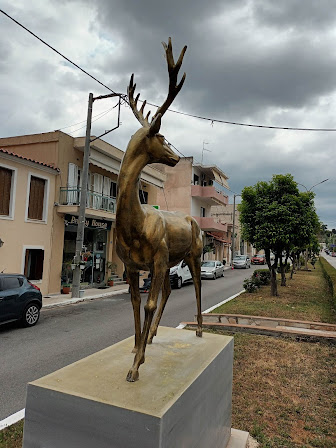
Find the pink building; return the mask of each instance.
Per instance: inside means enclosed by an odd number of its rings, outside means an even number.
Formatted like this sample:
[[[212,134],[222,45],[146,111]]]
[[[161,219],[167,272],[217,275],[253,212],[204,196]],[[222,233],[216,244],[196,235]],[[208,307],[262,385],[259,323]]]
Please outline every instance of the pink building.
[[[211,207],[216,205],[225,206],[228,204],[228,197],[224,192],[224,188],[228,188],[228,178],[224,172],[215,166],[206,166],[194,162],[193,157],[186,157],[181,159],[175,167],[169,167],[164,165],[160,165],[160,169],[167,175],[164,187],[157,195],[158,204],[162,210],[179,211],[193,216],[200,225],[203,235],[203,243],[206,251],[204,255],[204,259],[209,259],[228,260],[230,240],[228,237],[228,230],[227,226],[211,215]]]

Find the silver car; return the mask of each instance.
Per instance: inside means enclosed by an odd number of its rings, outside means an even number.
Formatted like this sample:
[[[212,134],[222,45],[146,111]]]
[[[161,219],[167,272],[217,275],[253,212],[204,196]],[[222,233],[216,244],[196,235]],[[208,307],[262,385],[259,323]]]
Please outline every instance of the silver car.
[[[236,255],[233,260],[233,267],[236,268],[241,268],[246,269],[251,267],[251,262],[249,256],[245,255]]]
[[[201,278],[206,278],[215,279],[222,276],[224,277],[224,265],[219,261],[214,260],[216,261],[206,261],[202,262],[201,269]]]

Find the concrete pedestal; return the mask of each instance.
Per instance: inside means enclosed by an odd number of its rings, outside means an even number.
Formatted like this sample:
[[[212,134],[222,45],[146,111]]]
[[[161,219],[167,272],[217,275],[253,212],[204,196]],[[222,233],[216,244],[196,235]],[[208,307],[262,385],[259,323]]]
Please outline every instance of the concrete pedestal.
[[[231,433],[231,405],[233,350],[233,338],[206,333],[198,339],[193,331],[159,327],[158,334],[153,343],[147,347],[145,364],[140,367],[140,380],[129,384],[125,379],[134,357],[131,352],[134,341],[132,337],[29,384],[27,394],[23,448],[45,447],[52,448],[176,448],[224,448],[228,446]]]

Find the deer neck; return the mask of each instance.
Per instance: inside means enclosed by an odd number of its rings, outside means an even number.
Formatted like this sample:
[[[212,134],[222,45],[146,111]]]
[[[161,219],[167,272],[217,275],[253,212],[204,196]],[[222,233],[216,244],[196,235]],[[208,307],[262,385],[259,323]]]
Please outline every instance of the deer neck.
[[[149,162],[147,153],[139,150],[129,145],[124,156],[118,179],[117,221],[117,228],[119,223],[124,227],[126,225],[135,226],[142,225],[145,215],[140,203],[139,194],[139,182],[141,171]]]

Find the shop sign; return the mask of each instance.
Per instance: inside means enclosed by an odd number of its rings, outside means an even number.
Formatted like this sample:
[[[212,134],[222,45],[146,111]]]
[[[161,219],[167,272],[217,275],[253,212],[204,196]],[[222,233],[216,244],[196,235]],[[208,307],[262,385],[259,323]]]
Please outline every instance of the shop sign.
[[[107,221],[100,220],[93,218],[85,218],[85,228],[97,229],[110,230],[111,228],[111,222]],[[78,218],[77,216],[69,215],[65,215],[65,224],[68,225],[78,225]]]

